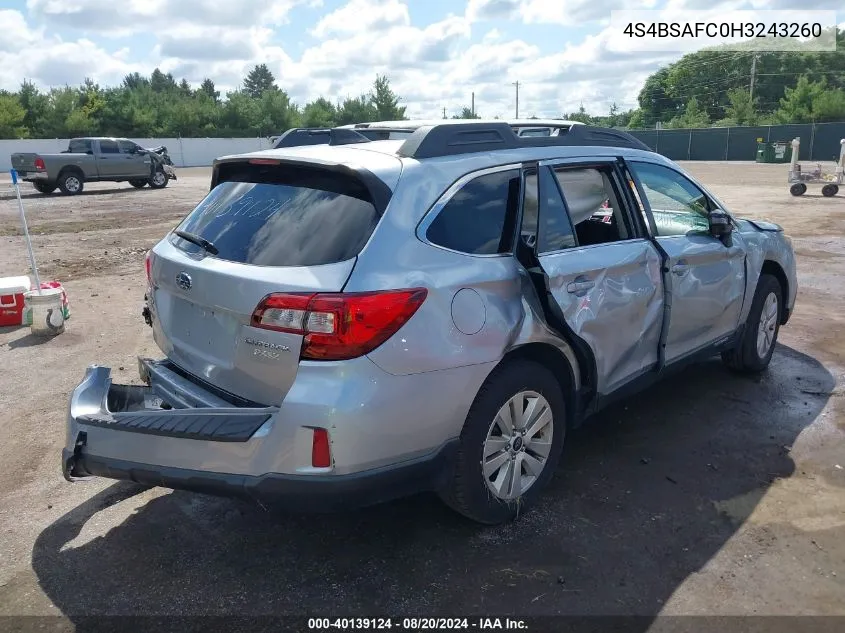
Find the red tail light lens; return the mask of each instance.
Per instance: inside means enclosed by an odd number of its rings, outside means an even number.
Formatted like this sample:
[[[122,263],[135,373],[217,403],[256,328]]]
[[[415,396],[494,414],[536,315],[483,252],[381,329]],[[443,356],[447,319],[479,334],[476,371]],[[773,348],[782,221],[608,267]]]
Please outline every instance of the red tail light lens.
[[[148,285],[152,286],[152,251],[147,251],[145,258],[145,268]]]
[[[258,306],[252,316],[253,327],[304,335],[300,358],[318,360],[343,360],[357,357],[368,353],[383,343],[400,329],[415,313],[427,296],[427,290],[422,288],[400,290],[356,293],[320,293],[316,294],[294,293],[268,295]]]
[[[41,157],[37,157],[34,161],[34,165],[37,171],[38,170],[46,170],[46,166],[44,161]]]
[[[327,468],[331,466],[331,454],[327,429],[318,428],[313,429],[312,450],[312,467],[316,467]]]

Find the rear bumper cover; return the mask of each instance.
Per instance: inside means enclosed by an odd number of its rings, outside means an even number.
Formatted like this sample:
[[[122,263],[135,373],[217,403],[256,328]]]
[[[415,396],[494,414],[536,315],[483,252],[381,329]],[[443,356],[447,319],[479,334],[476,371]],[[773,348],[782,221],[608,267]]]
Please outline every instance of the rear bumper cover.
[[[301,512],[327,512],[360,508],[427,491],[436,491],[445,484],[451,462],[458,448],[458,440],[452,440],[430,455],[391,466],[348,475],[293,475],[271,474],[252,476],[191,470],[137,463],[86,454],[83,443],[78,442],[75,450],[63,449],[62,454],[62,467],[65,478],[70,482],[80,477],[93,476],[132,481],[140,484],[257,501],[263,506]]]

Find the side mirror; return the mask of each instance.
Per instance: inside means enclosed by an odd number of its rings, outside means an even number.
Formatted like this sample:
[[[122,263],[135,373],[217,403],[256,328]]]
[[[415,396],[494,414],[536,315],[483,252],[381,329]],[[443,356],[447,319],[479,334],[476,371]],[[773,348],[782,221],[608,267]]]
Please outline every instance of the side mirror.
[[[709,215],[709,229],[712,236],[724,241],[729,237],[733,230],[733,226],[729,215],[723,211],[717,209],[710,212]]]

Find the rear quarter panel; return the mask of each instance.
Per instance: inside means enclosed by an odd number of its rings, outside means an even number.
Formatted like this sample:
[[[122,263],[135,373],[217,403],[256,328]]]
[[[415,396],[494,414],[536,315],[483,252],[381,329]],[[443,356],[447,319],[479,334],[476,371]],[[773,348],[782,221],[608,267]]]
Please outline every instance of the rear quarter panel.
[[[47,172],[50,179],[57,179],[62,169],[71,166],[81,169],[85,178],[98,178],[98,171],[96,157],[91,155],[78,153],[69,153],[65,154],[40,154],[41,157],[44,161]]]

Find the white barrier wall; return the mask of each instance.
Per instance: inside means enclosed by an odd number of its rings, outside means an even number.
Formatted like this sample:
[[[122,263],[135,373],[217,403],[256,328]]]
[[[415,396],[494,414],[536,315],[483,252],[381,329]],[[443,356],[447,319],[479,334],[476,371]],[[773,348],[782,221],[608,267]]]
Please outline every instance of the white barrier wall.
[[[270,148],[271,144],[269,138],[131,138],[142,147],[153,147],[165,145],[172,160],[177,167],[186,167],[209,166],[215,158],[226,155],[250,152]],[[0,171],[7,171],[11,169],[11,154],[19,152],[50,153],[60,153],[68,148],[68,139],[27,139],[25,140],[0,140]]]

